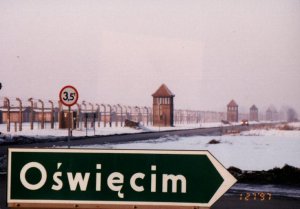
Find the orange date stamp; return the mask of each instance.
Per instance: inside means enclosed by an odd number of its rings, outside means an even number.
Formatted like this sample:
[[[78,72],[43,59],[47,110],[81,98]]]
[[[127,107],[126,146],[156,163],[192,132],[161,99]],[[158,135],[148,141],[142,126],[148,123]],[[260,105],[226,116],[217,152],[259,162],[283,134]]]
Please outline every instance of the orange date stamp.
[[[268,201],[272,199],[272,194],[267,192],[247,192],[243,193],[240,193],[239,198],[242,201],[266,201],[266,200]]]

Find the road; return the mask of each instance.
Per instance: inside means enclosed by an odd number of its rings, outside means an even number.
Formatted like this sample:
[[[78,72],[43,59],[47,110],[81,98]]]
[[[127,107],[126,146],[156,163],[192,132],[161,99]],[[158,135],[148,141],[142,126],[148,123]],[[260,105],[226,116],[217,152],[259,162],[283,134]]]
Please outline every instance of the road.
[[[203,128],[184,130],[165,131],[157,132],[146,132],[134,134],[127,134],[104,136],[97,136],[85,138],[73,138],[70,144],[71,146],[88,145],[96,144],[115,143],[120,143],[132,141],[139,141],[143,140],[156,139],[168,135],[186,136],[203,135],[203,136],[210,135],[220,135],[227,132],[237,132],[247,130],[253,128],[260,125],[255,124],[247,126],[229,126],[223,127]],[[262,208],[268,209],[269,208],[282,208],[296,209],[300,202],[299,200],[292,199],[276,199],[268,201],[260,202],[262,201],[241,201],[238,195],[224,195],[211,209],[227,209],[243,208],[247,209]],[[66,138],[56,142],[38,143],[26,144],[10,145],[0,146],[0,156],[5,155],[9,147],[40,147],[67,146],[68,144]],[[6,209],[6,190],[7,174],[0,174],[0,209]]]
[[[200,135],[204,136],[211,135],[217,136],[227,132],[238,132],[243,131],[258,125],[256,124],[252,124],[254,125],[244,126],[239,125],[235,126],[225,126],[221,127],[201,128],[193,129],[177,130],[154,132],[146,132],[130,134],[124,134],[103,136],[81,137],[75,137],[71,139],[70,146],[90,145],[97,144],[117,143],[121,143],[133,141],[140,141],[144,140],[155,139],[166,136],[175,136],[173,135],[182,136],[189,136]],[[9,147],[16,147],[14,148],[20,147],[24,148],[25,147],[37,147],[41,148],[45,147],[62,146],[68,146],[67,137],[59,137],[56,142],[43,142],[22,144],[8,145],[0,145],[0,156],[6,155]]]

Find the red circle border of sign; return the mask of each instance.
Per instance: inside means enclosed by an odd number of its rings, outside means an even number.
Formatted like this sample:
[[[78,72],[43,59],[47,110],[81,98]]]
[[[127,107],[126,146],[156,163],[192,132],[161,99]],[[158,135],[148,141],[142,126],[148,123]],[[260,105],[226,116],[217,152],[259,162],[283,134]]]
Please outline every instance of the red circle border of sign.
[[[60,90],[59,97],[60,101],[63,105],[71,107],[72,106],[76,104],[78,100],[79,96],[79,94],[77,90],[74,86],[68,85],[66,86],[65,86]],[[77,96],[76,100],[71,104],[66,104],[61,98],[61,93],[62,93],[64,89],[67,89],[65,88],[70,88],[74,89],[75,93],[76,91]]]

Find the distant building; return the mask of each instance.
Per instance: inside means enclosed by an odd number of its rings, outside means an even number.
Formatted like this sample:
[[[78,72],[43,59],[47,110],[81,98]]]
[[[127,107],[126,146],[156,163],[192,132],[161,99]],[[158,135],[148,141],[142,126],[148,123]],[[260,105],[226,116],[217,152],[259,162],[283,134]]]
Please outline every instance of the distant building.
[[[273,119],[272,115],[272,111],[269,107],[266,111],[266,120],[268,121],[272,121],[272,117]]]
[[[230,122],[238,122],[238,107],[237,103],[233,100],[231,100],[229,104],[227,106],[227,120]]]
[[[279,120],[279,113],[277,111],[275,107],[271,106],[267,109],[266,114],[266,120],[269,121],[275,121]]]
[[[259,121],[258,116],[258,108],[254,105],[253,104],[250,108],[250,116],[249,120],[252,121]]]
[[[153,126],[174,126],[174,103],[173,99],[175,96],[168,88],[165,84],[162,84],[156,92],[152,94],[153,100]]]

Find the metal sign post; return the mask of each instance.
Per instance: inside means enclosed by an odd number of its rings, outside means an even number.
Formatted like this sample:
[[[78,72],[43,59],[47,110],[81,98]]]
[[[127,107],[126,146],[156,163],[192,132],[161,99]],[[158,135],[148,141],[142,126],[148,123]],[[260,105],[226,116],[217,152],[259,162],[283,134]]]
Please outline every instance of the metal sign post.
[[[71,134],[71,108],[69,105],[68,110],[68,148],[70,148],[70,139],[72,135]]]
[[[68,107],[68,148],[70,148],[71,131],[72,121],[74,120],[71,120],[71,106],[75,105],[77,103],[79,95],[77,90],[75,87],[68,85],[64,87],[63,87],[60,92],[59,95],[60,102],[64,105]]]
[[[224,168],[222,164],[207,151],[150,150],[103,150],[81,149],[33,149],[11,148],[8,152],[8,185],[7,198],[8,206],[14,208],[132,208],[145,209],[154,208],[166,209],[175,208],[179,209],[210,208],[237,180]]]

